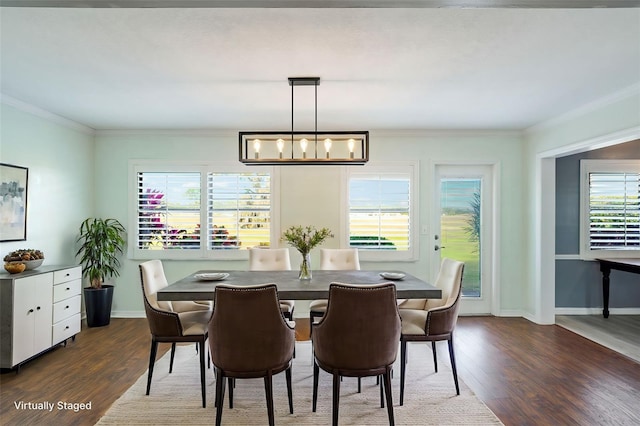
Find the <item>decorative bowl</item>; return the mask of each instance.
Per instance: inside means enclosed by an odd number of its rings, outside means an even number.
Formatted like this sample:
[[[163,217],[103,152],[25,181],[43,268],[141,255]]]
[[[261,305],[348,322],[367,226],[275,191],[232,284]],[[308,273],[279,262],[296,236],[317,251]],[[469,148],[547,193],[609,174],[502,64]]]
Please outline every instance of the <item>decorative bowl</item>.
[[[14,263],[21,263],[25,264],[26,268],[26,270],[32,270],[42,265],[44,259],[35,259],[37,260],[21,261],[17,261]]]
[[[21,273],[22,272],[26,269],[26,265],[23,263],[17,262],[6,262],[4,265],[5,270],[11,274]]]
[[[405,273],[389,272],[382,272],[381,271],[380,276],[386,279],[393,280],[401,280],[405,277]]]

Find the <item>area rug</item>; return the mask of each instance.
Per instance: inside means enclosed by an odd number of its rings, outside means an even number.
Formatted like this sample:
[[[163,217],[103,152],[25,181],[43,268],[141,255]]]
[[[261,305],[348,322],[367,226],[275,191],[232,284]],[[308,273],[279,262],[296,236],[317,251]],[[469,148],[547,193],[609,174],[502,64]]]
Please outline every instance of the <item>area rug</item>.
[[[193,345],[177,347],[173,373],[168,374],[169,354],[158,360],[154,372],[150,395],[145,396],[147,372],[110,407],[97,425],[210,425],[215,423],[215,410],[214,403],[215,383],[212,370],[207,370],[207,407],[202,409],[199,379],[199,360]],[[460,395],[456,397],[452,374],[447,359],[439,360],[439,373],[434,373],[430,347],[422,346],[410,347],[404,405],[399,407],[399,366],[393,367],[396,373],[392,381],[396,425],[501,425],[499,419],[473,393],[461,380]],[[274,377],[274,393],[275,423],[282,425],[331,425],[332,377],[327,373],[320,371],[317,412],[312,413],[312,372],[311,343],[297,341],[296,354],[292,369],[293,377],[294,414],[289,414],[284,372]],[[387,409],[380,409],[380,394],[375,378],[362,378],[362,393],[357,393],[357,378],[345,378],[341,384],[339,420],[340,425],[388,425]],[[262,379],[237,380],[234,392],[234,408],[229,410],[227,397],[222,417],[222,425],[267,425],[264,385]]]

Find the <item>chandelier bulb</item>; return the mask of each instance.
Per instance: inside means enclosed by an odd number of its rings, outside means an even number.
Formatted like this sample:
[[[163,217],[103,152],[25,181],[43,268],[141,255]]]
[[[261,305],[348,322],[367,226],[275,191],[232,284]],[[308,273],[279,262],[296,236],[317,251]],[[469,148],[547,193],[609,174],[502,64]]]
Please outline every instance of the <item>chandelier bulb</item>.
[[[255,158],[258,159],[259,157],[259,152],[261,144],[261,142],[259,139],[255,139],[253,142],[254,149],[255,153]]]
[[[326,138],[324,141],[324,145],[326,153],[326,157],[327,159],[330,158],[330,150],[332,145],[332,141],[330,138]]]

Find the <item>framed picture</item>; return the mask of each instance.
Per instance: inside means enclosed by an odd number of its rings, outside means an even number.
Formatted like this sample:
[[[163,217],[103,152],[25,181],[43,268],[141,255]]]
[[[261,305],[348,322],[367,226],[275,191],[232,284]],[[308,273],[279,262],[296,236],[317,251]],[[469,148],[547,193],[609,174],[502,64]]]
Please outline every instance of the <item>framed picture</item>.
[[[0,242],[13,241],[26,241],[27,205],[28,168],[2,163],[0,163]]]

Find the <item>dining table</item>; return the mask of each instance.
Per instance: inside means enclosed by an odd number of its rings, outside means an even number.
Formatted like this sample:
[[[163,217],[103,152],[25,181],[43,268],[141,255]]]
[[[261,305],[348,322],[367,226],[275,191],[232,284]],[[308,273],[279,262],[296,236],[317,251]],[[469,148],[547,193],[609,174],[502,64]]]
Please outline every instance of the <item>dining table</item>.
[[[631,273],[640,274],[640,258],[632,259],[621,258],[613,259],[599,258],[598,260],[600,264],[600,270],[602,274],[603,302],[603,318],[609,318],[609,304],[610,282],[610,275],[612,270],[618,270]]]
[[[298,279],[298,271],[258,271],[226,270],[199,270],[159,290],[156,295],[158,301],[214,300],[216,286],[222,284],[241,286],[249,286],[273,283],[277,285],[279,299],[303,300],[328,299],[330,284],[336,282],[340,283],[369,285],[390,282],[395,284],[398,299],[412,299],[421,298],[438,299],[442,298],[442,291],[433,285],[408,273],[396,271],[353,270],[318,270],[312,272],[312,278],[307,280]],[[384,276],[396,278],[390,279]]]

